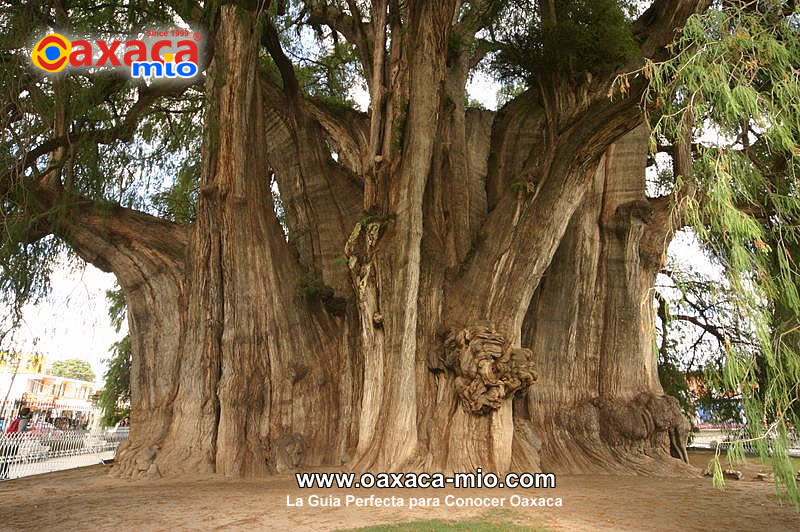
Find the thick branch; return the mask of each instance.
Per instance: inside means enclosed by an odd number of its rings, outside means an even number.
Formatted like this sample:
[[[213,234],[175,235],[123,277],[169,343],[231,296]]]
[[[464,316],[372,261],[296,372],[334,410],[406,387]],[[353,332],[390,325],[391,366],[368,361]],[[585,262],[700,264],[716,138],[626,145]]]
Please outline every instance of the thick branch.
[[[702,329],[715,337],[721,345],[727,345],[728,341],[726,337],[720,329],[694,316],[681,314],[674,314],[669,317],[673,320],[685,321],[694,325]]]
[[[105,272],[113,272],[124,287],[129,288],[146,281],[150,277],[166,270],[172,273],[182,272],[185,266],[185,256],[189,238],[190,226],[178,224],[132,209],[115,204],[73,196],[59,188],[44,186],[32,189],[32,200],[25,218],[30,220],[28,238],[32,241],[53,234],[67,242],[81,258]]]
[[[666,46],[673,42],[677,32],[691,15],[705,10],[710,4],[710,0],[656,0],[638,19],[634,24],[634,34],[640,42],[640,48],[642,57],[653,59],[659,59],[667,53]]]
[[[386,0],[376,0],[372,7],[373,19],[372,26],[376,41],[372,50],[370,75],[367,79],[369,84],[372,111],[369,135],[369,156],[373,159],[370,164],[374,163],[375,158],[383,155],[383,140],[381,134],[386,134],[383,127],[384,109],[384,94],[387,88],[387,82],[384,75],[385,48],[386,44],[387,4]],[[393,39],[392,48],[397,49],[397,44]]]
[[[453,30],[454,34],[461,35],[472,39],[477,32],[486,27],[491,23],[494,16],[500,8],[500,3],[492,0],[470,0],[468,9],[461,19],[455,26]]]
[[[312,25],[325,25],[342,35],[348,42],[356,46],[360,57],[366,79],[371,81],[373,68],[371,63],[373,43],[375,39],[375,30],[372,24],[363,21],[361,12],[354,0],[347,0],[348,8],[351,14],[347,14],[338,8],[327,4],[319,5],[315,2],[310,6],[308,23]]]
[[[366,114],[349,108],[335,108],[322,100],[311,98],[306,98],[303,103],[304,111],[311,117],[319,123],[334,143],[339,157],[339,161],[352,171],[355,176],[363,177],[368,164],[366,151],[369,139],[369,119]]]
[[[116,205],[108,206],[89,200],[81,200],[74,205],[77,212],[74,218],[63,223],[56,233],[71,243],[82,258],[104,271],[114,271],[122,284],[129,280],[142,281],[166,267],[179,271],[183,271],[190,230],[190,226],[173,223],[141,212]],[[143,269],[142,257],[146,257],[153,270]]]
[[[287,96],[276,86],[262,76],[261,83],[264,104],[265,152],[269,166],[273,169],[285,210],[290,242],[295,248],[304,267],[320,277],[339,294],[351,292],[346,270],[335,264],[341,257],[345,242],[361,210],[362,198],[361,186],[347,169],[350,164],[361,165],[360,155],[366,133],[365,118],[357,113],[333,111],[323,103],[306,98],[297,106],[289,105]],[[325,132],[339,145],[339,162],[332,160]]]
[[[456,286],[456,291],[471,291],[477,286],[489,286],[487,296],[469,319],[478,319],[499,316],[506,326],[517,332],[531,295],[555,252],[559,240],[590,182],[602,156],[615,141],[642,122],[638,103],[646,85],[643,79],[635,79],[625,97],[609,100],[607,93],[614,75],[600,80],[588,76],[582,84],[555,76],[541,76],[540,93],[548,128],[542,135],[537,157],[526,160],[524,164],[496,181],[508,188],[496,191],[500,198],[487,219],[482,233],[495,239],[479,243]],[[670,1],[659,0],[633,26],[641,45],[642,57],[651,57],[663,52],[690,15],[707,6],[708,2],[701,0]],[[633,70],[632,65],[626,65],[621,72]],[[547,15],[556,16],[555,11],[549,10]]]
[[[280,43],[280,38],[277,30],[272,23],[265,19],[262,35],[262,43],[266,48],[277,66],[283,81],[284,89],[286,94],[292,101],[299,96],[299,84],[292,63],[285,54]]]

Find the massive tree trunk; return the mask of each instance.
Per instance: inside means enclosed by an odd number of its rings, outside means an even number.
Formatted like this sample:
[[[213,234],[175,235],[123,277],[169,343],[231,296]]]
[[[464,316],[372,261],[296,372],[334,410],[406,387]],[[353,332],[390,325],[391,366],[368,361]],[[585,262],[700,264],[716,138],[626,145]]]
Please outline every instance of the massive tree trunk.
[[[257,11],[226,3],[215,18],[213,53],[206,75],[206,132],[197,219],[190,225],[174,224],[127,209],[96,210],[89,201],[55,230],[86,260],[116,274],[128,301],[133,355],[131,440],[119,451],[114,472],[130,478],[201,471],[247,476],[306,465],[343,464],[357,470],[588,470],[668,471],[680,464],[669,456],[670,444],[680,456],[683,423],[675,404],[661,395],[653,346],[652,289],[670,231],[669,200],[647,200],[644,185],[647,132],[640,125],[638,81],[626,97],[607,98],[613,76],[542,75],[537,85],[496,112],[465,109],[464,86],[482,52],[475,42],[479,18],[457,17],[462,2],[374,1],[369,23],[341,16],[328,21],[346,35],[357,35],[371,98],[370,113],[338,110],[303,94],[276,31]],[[657,55],[672,38],[672,32],[701,2],[657,2],[635,27],[644,54]],[[279,83],[260,71],[259,49],[264,45],[281,74]],[[277,218],[270,188],[274,176],[285,211],[285,230]]]
[[[166,474],[189,471],[213,471],[230,475],[251,475],[304,464],[340,463],[353,444],[351,427],[358,390],[357,359],[349,348],[352,336],[343,317],[330,312],[302,294],[303,270],[287,243],[273,207],[266,147],[268,130],[258,69],[258,20],[230,6],[221,10],[213,60],[207,72],[208,101],[203,173],[197,221],[188,229],[148,220],[167,242],[180,235],[180,245],[173,242],[168,259],[102,248],[93,238],[98,231],[108,240],[118,239],[103,222],[83,219],[71,229],[77,248],[89,261],[99,252],[118,278],[130,305],[130,330],[134,355],[132,373],[132,434],[129,442],[118,454],[116,473],[133,476]],[[145,234],[129,236],[135,245]]]
[[[530,304],[523,327],[523,343],[535,352],[540,379],[526,399],[516,402],[521,418],[528,419],[542,442],[542,467],[549,470],[580,472],[599,470],[627,472],[666,472],[680,470],[675,462],[663,459],[670,453],[669,427],[680,423],[680,411],[675,401],[659,397],[663,394],[657,375],[657,352],[655,346],[653,286],[667,248],[671,220],[663,210],[662,200],[648,200],[645,193],[645,172],[648,132],[641,126],[610,147],[579,209],[575,213],[556,253]]]

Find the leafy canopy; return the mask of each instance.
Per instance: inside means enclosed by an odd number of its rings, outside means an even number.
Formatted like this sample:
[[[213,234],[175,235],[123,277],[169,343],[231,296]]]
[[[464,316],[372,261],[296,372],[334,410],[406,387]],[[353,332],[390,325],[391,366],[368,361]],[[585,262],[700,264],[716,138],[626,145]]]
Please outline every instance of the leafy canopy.
[[[638,52],[638,47],[633,35],[630,16],[634,11],[634,2],[614,0],[570,0],[558,3],[554,13],[542,12],[543,2],[524,2],[511,8],[500,18],[500,26],[496,29],[504,36],[493,65],[504,79],[524,79],[529,81],[551,72],[564,73],[578,73],[587,72],[604,73],[624,64]]]
[[[118,204],[186,224],[194,220],[198,200],[204,105],[202,81],[176,94],[165,93],[143,109],[136,106],[142,97],[143,84],[108,72],[75,72],[61,76],[43,76],[30,68],[28,46],[47,31],[56,30],[69,35],[119,36],[141,32],[146,28],[197,23],[211,29],[219,2],[177,2],[157,3],[147,0],[102,3],[74,0],[67,3],[0,1],[0,108],[5,114],[0,119],[0,165],[14,185],[0,192],[0,302],[12,327],[19,325],[23,305],[36,302],[49,292],[50,273],[67,259],[72,264],[80,264],[64,238],[39,237],[43,227],[56,227],[73,214],[75,197],[96,201],[94,208],[109,209]],[[463,4],[461,17],[471,17],[479,29],[477,42],[491,52],[496,68],[487,70],[495,79],[513,87],[532,86],[536,76],[551,70],[603,69],[626,60],[636,49],[629,18],[636,3],[626,0],[570,0],[558,3],[557,13],[541,13],[538,6],[546,2],[488,0]],[[303,94],[334,107],[355,108],[355,95],[366,87],[359,48],[318,18],[321,9],[351,17],[356,7],[365,18],[370,12],[369,3],[361,0],[320,2],[289,0],[270,3],[266,18],[276,29]],[[29,214],[35,203],[28,185],[47,172],[56,172],[70,193],[46,213]],[[53,161],[46,153],[19,171],[15,169],[24,153],[68,131],[73,138],[64,161]],[[271,56],[262,49],[264,73],[279,84],[283,81]],[[66,131],[55,131],[53,118],[63,112]]]
[[[689,175],[676,175],[677,206],[698,237],[724,268],[728,284],[736,296],[736,311],[748,320],[756,348],[732,342],[725,346],[726,358],[721,372],[728,389],[741,393],[748,429],[763,458],[772,461],[782,493],[795,504],[800,504],[796,481],[786,453],[791,427],[800,427],[795,405],[800,397],[800,265],[800,195],[800,13],[792,1],[762,0],[724,2],[725,9],[713,8],[689,20],[673,47],[674,58],[660,63],[648,63],[636,75],[645,75],[651,84],[645,103],[656,110],[647,114],[652,130],[653,148],[664,139],[685,140],[688,132],[711,132],[714,137],[693,144],[695,154]],[[741,447],[733,446],[733,457],[741,456]],[[714,480],[722,482],[719,467]]]
[[[54,3],[0,1],[0,132],[0,306],[6,326],[18,327],[23,305],[36,302],[49,292],[49,279],[53,269],[78,263],[64,237],[40,236],[44,228],[56,228],[73,214],[75,197],[95,201],[95,208],[111,208],[115,203],[181,221],[191,221],[196,198],[202,126],[202,88],[199,84],[174,95],[167,93],[145,109],[135,107],[142,94],[142,84],[110,72],[83,72],[57,76],[44,76],[30,67],[29,46],[48,31],[56,30],[69,35],[114,36],[136,34],[147,28],[173,24],[178,12],[147,0],[100,4],[83,0],[72,0],[65,5]],[[31,183],[55,171],[66,191],[61,201],[44,212],[37,212],[35,198],[31,193]],[[41,144],[68,134],[71,138],[65,157],[59,162],[46,152],[21,166],[20,161]],[[61,115],[66,123],[62,131],[54,128],[54,118]]]
[[[53,362],[51,369],[51,373],[56,376],[80,380],[88,382],[95,382],[95,374],[90,365],[87,361],[79,359],[66,359]]]

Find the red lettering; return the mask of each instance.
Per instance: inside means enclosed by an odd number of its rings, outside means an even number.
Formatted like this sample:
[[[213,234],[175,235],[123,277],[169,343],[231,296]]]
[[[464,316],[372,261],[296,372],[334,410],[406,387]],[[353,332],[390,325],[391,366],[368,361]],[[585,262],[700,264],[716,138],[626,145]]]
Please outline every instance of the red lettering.
[[[198,58],[198,51],[196,43],[192,40],[182,40],[177,43],[179,50],[176,55],[176,63],[184,62],[188,61],[199,65]],[[181,47],[186,47],[186,49],[182,49]]]
[[[69,60],[71,66],[92,66],[92,48],[90,43],[85,40],[74,40],[72,43],[72,49]]]
[[[132,40],[126,42],[126,52],[123,59],[125,65],[130,67],[133,62],[142,62],[147,61],[147,52],[145,44],[140,40]]]
[[[110,48],[107,45],[105,41],[96,41],[97,44],[102,54],[98,60],[96,66],[104,66],[107,60],[110,60],[113,66],[122,66],[115,54],[116,50],[122,42],[114,40]]]
[[[160,40],[153,44],[151,51],[151,60],[156,61],[165,62],[161,56],[160,52],[161,48],[170,47],[172,43],[167,40]]]

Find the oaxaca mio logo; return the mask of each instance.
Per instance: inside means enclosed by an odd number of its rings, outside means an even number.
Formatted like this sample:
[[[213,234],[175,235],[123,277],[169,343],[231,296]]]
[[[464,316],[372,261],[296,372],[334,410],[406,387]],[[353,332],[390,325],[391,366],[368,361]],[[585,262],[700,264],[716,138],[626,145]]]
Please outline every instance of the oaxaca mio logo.
[[[47,73],[57,73],[68,67],[75,69],[127,69],[133,78],[193,78],[199,71],[199,46],[202,40],[202,33],[178,28],[169,30],[148,30],[141,38],[117,39],[79,39],[71,40],[57,33],[47,34],[32,47],[31,58],[34,65]]]

